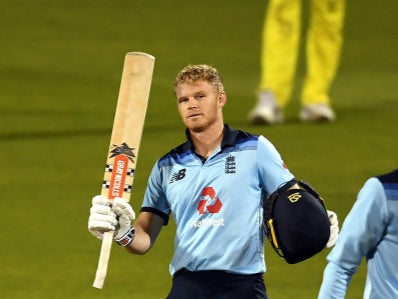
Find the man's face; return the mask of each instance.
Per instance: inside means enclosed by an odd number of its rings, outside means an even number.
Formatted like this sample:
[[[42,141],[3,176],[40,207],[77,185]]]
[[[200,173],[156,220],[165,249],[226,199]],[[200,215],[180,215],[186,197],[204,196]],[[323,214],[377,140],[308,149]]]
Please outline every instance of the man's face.
[[[206,81],[201,80],[194,82],[186,82],[178,85],[175,90],[179,112],[183,122],[188,129],[199,132],[204,130],[218,121],[222,121],[222,108],[225,104],[226,100],[226,96],[224,92],[218,92],[216,88]]]

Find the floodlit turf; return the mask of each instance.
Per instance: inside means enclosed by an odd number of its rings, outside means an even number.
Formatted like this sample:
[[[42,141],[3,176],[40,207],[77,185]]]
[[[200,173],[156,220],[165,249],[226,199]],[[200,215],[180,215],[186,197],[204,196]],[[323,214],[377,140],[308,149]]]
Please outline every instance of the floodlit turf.
[[[0,243],[0,297],[4,299],[81,298],[164,298],[170,286],[168,264],[172,254],[174,226],[165,227],[153,250],[145,256],[131,256],[115,245],[112,250],[108,276],[103,291],[92,288],[101,243],[87,232],[87,221],[91,197],[99,193],[118,91],[124,54],[129,51],[144,51],[156,56],[155,70],[132,199],[133,208],[139,209],[147,177],[156,158],[184,140],[183,129],[177,114],[171,86],[177,71],[188,63],[206,63],[215,65],[223,73],[229,101],[225,109],[225,120],[235,127],[263,134],[275,144],[296,177],[309,180],[324,198],[329,208],[338,212],[341,222],[355,200],[355,195],[367,177],[397,168],[398,72],[397,1],[348,1],[343,52],[339,72],[331,91],[337,118],[336,123],[320,125],[301,124],[298,120],[298,96],[305,66],[300,63],[294,96],[286,111],[287,124],[274,127],[253,127],[246,122],[247,113],[254,104],[259,74],[260,37],[265,7],[264,1],[185,1],[141,0],[137,1],[81,0],[64,1],[36,0],[0,0],[2,11],[0,21],[0,158],[1,163],[0,182],[2,209]],[[301,299],[315,298],[320,284],[327,251],[299,265],[288,265],[267,246],[268,271],[265,277],[270,299],[294,298]],[[361,298],[366,265],[362,265],[351,284],[348,298]]]

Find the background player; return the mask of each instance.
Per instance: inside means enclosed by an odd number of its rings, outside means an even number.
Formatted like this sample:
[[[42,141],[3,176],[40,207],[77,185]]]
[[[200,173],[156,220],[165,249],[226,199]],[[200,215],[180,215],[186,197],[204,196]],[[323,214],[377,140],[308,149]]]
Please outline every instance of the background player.
[[[260,89],[257,106],[248,114],[250,122],[258,124],[273,124],[283,122],[283,110],[287,104],[292,92],[294,75],[297,62],[301,29],[301,14],[302,0],[270,0],[264,22],[262,41]],[[345,0],[311,0],[311,14],[306,43],[306,53],[307,71],[301,96],[302,107],[299,118],[303,121],[331,121],[335,120],[335,114],[330,105],[329,90],[331,83],[335,76],[339,61],[342,42],[342,32],[345,7]]]
[[[358,194],[356,202],[345,220],[336,245],[327,258],[328,264],[325,269],[323,280],[319,294],[318,299],[335,298],[344,298],[350,281],[363,257],[366,257],[368,270],[365,289],[363,298],[370,299],[382,298],[387,299],[398,298],[398,180],[398,169],[389,173],[368,179]]]

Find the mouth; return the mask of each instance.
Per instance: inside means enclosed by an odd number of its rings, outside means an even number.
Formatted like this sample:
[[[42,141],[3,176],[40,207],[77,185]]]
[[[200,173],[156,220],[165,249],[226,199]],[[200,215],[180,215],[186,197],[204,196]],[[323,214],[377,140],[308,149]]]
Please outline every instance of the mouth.
[[[201,114],[199,113],[195,113],[188,115],[187,118],[190,119],[195,118],[201,116]]]

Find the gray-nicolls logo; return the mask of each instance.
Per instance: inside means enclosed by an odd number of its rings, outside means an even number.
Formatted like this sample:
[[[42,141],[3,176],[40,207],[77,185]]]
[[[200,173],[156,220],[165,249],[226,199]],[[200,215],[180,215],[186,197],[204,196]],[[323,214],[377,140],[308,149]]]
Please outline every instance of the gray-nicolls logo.
[[[127,143],[123,142],[120,146],[113,144],[113,148],[110,152],[110,157],[108,158],[112,158],[122,154],[128,157],[130,161],[134,163],[134,158],[136,157],[133,151],[136,148],[129,147]]]
[[[235,156],[231,155],[230,155],[226,157],[225,164],[225,173],[227,174],[236,173],[236,167]]]
[[[169,182],[170,184],[176,181],[181,180],[185,177],[186,171],[186,169],[184,168],[178,171],[173,173],[170,178]]]

